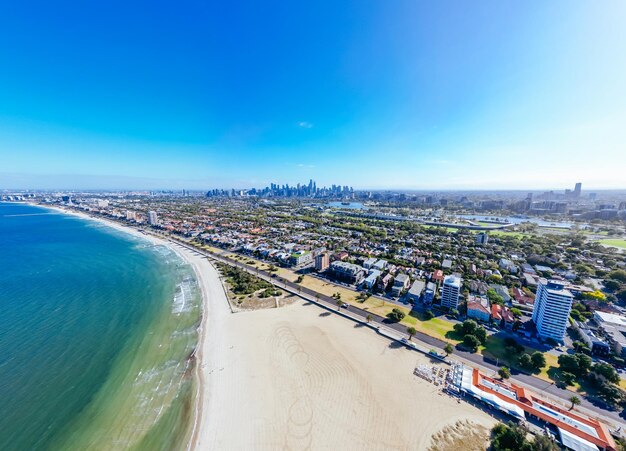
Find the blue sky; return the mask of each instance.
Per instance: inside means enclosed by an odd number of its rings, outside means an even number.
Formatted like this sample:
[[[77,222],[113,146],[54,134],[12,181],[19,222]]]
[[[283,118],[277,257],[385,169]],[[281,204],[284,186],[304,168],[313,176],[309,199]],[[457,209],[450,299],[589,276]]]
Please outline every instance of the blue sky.
[[[355,0],[306,2],[115,2],[3,2],[0,10],[0,188],[201,188],[262,186],[271,182],[296,183],[313,178],[322,184],[340,183],[365,188],[466,189],[518,188],[522,189],[565,188],[580,180],[589,188],[626,188],[626,3],[622,1],[487,1],[475,2],[402,0],[386,1]]]

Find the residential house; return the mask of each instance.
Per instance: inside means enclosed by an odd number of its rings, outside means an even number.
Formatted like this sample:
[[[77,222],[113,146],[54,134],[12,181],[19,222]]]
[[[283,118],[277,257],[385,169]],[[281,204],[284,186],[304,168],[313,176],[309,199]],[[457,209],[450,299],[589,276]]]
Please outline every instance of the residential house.
[[[515,322],[515,317],[511,312],[506,306],[502,306],[498,304],[492,304],[491,309],[491,316],[492,320],[499,323],[501,327],[503,327],[508,330],[511,330],[513,325]]]
[[[432,282],[428,282],[424,291],[423,298],[422,300],[425,305],[429,305],[433,303],[436,289],[436,285]]]
[[[426,285],[424,281],[420,280],[415,280],[407,293],[407,300],[416,304],[419,302],[425,289]]]
[[[378,260],[375,258],[369,258],[364,261],[363,266],[366,269],[371,269],[376,262]]]
[[[375,269],[371,269],[368,275],[363,281],[364,286],[369,290],[372,290],[373,288],[376,284],[381,274],[381,272]]]
[[[474,296],[470,295],[470,297],[467,303],[467,317],[483,322],[488,322],[490,319],[489,301],[485,297]]]
[[[409,287],[410,283],[410,279],[408,275],[404,274],[398,274],[395,278],[391,291],[392,295],[396,297],[400,296],[401,293]]]

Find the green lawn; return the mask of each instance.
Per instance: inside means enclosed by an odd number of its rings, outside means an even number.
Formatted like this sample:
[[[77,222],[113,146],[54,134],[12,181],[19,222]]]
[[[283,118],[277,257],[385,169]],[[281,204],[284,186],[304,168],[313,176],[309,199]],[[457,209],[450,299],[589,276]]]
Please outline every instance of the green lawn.
[[[626,239],[604,239],[599,241],[602,245],[619,248],[626,249]]]
[[[503,230],[492,230],[494,231],[489,231],[488,234],[496,236],[508,236],[520,238],[524,238],[530,236],[529,234],[521,233],[523,232],[518,232]]]
[[[404,318],[405,319],[401,322],[413,325],[417,330],[433,337],[457,344],[459,340],[449,337],[449,333],[453,331],[453,323],[440,318],[433,318],[425,321],[421,315],[415,316],[414,311],[412,314]]]

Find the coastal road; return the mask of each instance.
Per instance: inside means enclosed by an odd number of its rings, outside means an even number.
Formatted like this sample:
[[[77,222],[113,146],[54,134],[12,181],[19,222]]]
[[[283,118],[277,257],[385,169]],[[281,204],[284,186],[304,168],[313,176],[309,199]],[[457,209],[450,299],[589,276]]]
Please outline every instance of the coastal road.
[[[271,273],[255,268],[225,256],[205,251],[178,239],[168,238],[172,241],[200,254],[219,262],[234,266],[271,283],[279,288],[283,289],[306,300],[320,305],[332,311],[337,311],[336,299],[281,278],[275,277]],[[525,385],[539,393],[548,394],[569,406],[569,399],[577,393],[568,390],[559,388],[554,384],[527,374],[514,372],[511,379],[521,385]],[[582,411],[587,410],[588,414],[601,418],[610,423],[620,426],[624,425],[625,419],[616,411],[611,411],[598,407],[586,399],[579,396],[582,404],[576,408]],[[402,336],[407,334],[405,325],[392,322],[385,318],[351,305],[345,310],[365,322],[367,316],[371,314],[371,322],[378,323],[396,331]],[[499,367],[485,360],[482,355],[467,352],[457,348],[454,355],[457,359],[481,368],[486,373],[496,373]],[[418,331],[414,338],[420,341],[424,345],[442,352],[447,342]]]

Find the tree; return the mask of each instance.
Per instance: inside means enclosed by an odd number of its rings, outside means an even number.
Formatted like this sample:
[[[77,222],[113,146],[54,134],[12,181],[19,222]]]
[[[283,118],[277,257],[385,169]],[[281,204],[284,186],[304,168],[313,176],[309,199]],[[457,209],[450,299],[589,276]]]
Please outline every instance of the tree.
[[[626,283],[626,270],[613,270],[607,274],[607,279],[612,279],[617,280],[623,283]]]
[[[408,336],[409,334],[409,341],[411,340],[413,336],[417,333],[417,331],[414,327],[410,326],[406,329]]]
[[[570,397],[569,400],[571,403],[570,409],[568,410],[572,410],[574,407],[574,406],[582,404],[580,398],[574,395],[575,396]]]
[[[513,315],[516,318],[520,318],[522,315],[522,313],[520,309],[516,308],[511,308],[510,311]]]
[[[370,323],[373,318],[371,314],[368,314],[366,317],[367,324],[368,323]]]
[[[477,327],[474,334],[478,339],[481,344],[485,344],[487,337],[486,331],[482,326],[478,326],[480,327]]]
[[[536,434],[534,438],[532,445],[532,451],[560,451],[561,448],[552,440],[548,436],[540,434]]]
[[[601,385],[598,393],[600,397],[610,404],[612,405],[616,405],[622,402],[626,397],[625,393],[623,391],[613,384],[606,383]]]
[[[592,359],[588,356],[581,353],[577,353],[573,355],[563,354],[558,357],[559,368],[563,371],[568,372],[580,377],[584,376],[588,373],[592,363]]]
[[[604,280],[603,284],[606,289],[613,292],[617,290],[621,287],[621,283],[616,280],[610,279],[608,280]]]
[[[487,297],[492,304],[495,304],[504,305],[504,300],[493,288],[489,288],[486,293]]]
[[[430,319],[434,318],[434,313],[431,311],[433,310],[427,309],[423,314],[423,315],[424,320],[430,320]]]
[[[471,352],[476,352],[480,343],[480,342],[476,336],[470,334],[466,334],[463,338],[463,342],[464,346],[468,348]]]
[[[530,356],[531,358],[531,362],[533,367],[538,370],[542,368],[546,365],[546,360],[545,355],[541,352],[540,351],[536,351]]]
[[[593,366],[592,371],[605,377],[608,381],[613,383],[618,384],[620,380],[620,377],[616,370],[611,365],[603,363],[598,363]]]
[[[523,368],[528,369],[532,368],[532,360],[530,355],[526,353],[524,353],[519,357],[518,361],[519,365]]]
[[[451,311],[449,312],[451,316],[456,317],[459,315],[459,311],[457,309],[453,308],[449,310]]]
[[[584,298],[594,300],[601,302],[606,302],[606,295],[600,291],[599,290],[595,290],[595,291],[584,293],[583,296]]]
[[[510,378],[510,371],[507,367],[503,366],[498,371],[499,376],[503,379],[507,379]]]
[[[572,344],[576,352],[581,352],[586,353],[590,352],[588,345],[586,343],[579,341],[573,341],[573,343]],[[572,312],[574,311],[573,309]]]
[[[562,371],[560,375],[560,381],[566,386],[570,386],[574,385],[574,384],[576,377],[574,374],[566,371]]]
[[[452,345],[449,343],[447,343],[444,347],[443,349],[447,356],[453,353],[454,349]]]
[[[511,422],[507,425],[499,423],[492,429],[492,450],[497,451],[524,450],[528,450],[528,441],[525,439],[528,432],[525,427]]]
[[[392,310],[393,311],[386,315],[391,321],[395,322],[399,322],[405,317],[405,313],[401,310],[397,308],[393,308]]]

